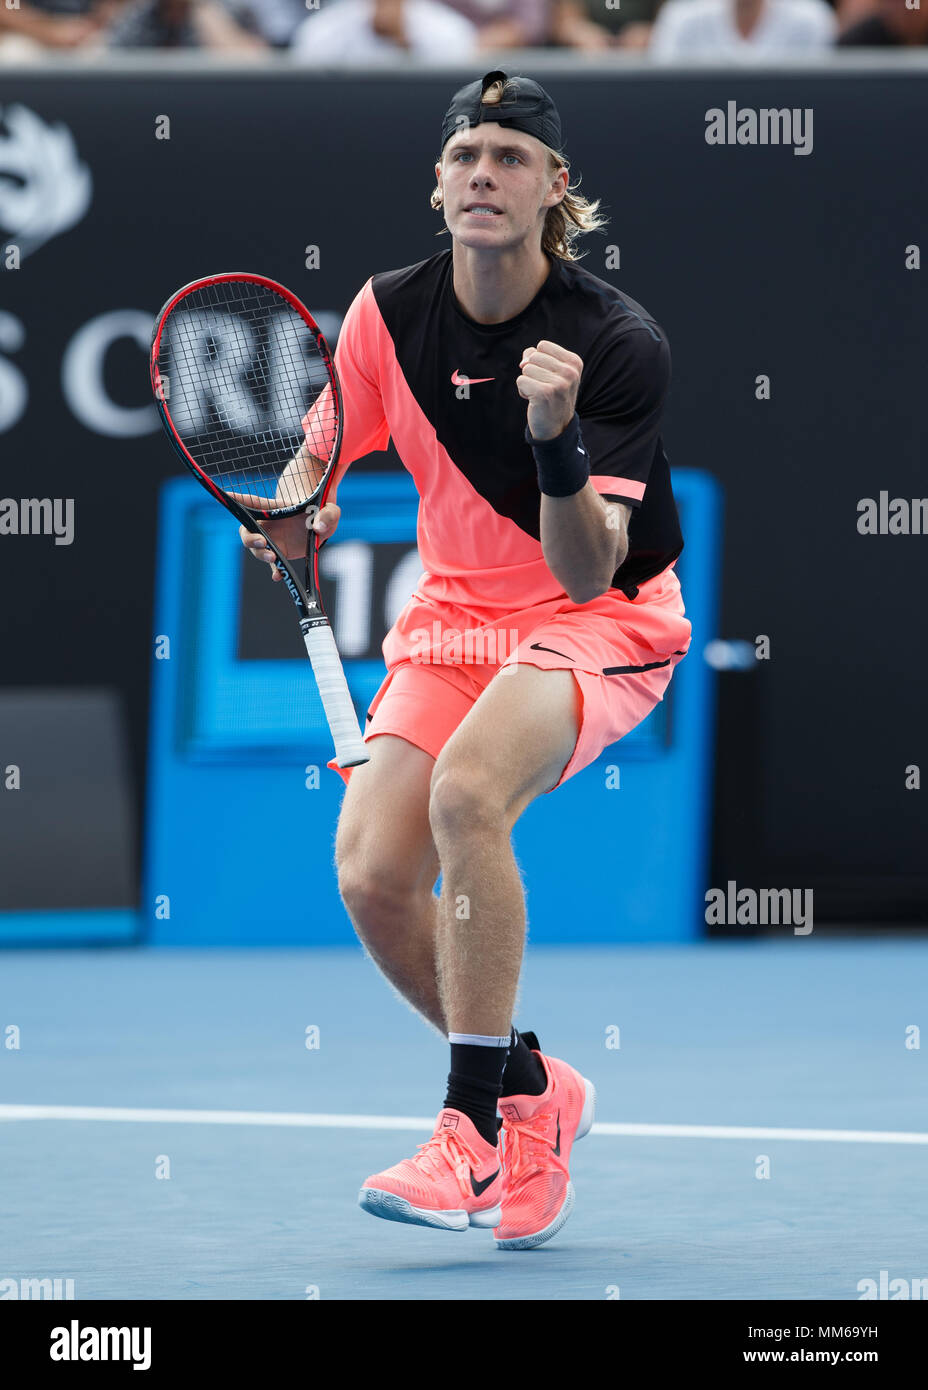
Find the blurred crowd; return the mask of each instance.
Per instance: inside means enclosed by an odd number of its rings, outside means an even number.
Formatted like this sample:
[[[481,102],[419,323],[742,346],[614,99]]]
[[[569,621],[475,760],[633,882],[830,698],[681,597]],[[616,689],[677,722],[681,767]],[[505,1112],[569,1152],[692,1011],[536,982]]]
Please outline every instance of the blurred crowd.
[[[766,0],[0,0],[0,61],[12,62],[47,52],[143,49],[203,49],[241,54],[284,49],[304,64],[371,63],[405,54],[446,63],[511,48],[572,49],[598,53],[619,49],[645,51],[658,63],[693,58],[733,61],[807,54],[833,47],[916,47],[928,45],[928,0]]]

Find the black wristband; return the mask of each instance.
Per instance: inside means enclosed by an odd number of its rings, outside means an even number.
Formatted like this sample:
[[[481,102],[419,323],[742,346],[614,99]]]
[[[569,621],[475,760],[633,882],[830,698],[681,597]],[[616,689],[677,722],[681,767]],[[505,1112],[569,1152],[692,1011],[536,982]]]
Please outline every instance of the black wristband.
[[[575,413],[565,430],[552,440],[534,440],[526,427],[525,440],[531,445],[536,465],[539,487],[543,494],[554,497],[565,497],[574,495],[584,487],[590,477],[590,461],[582,441],[579,424],[579,417]]]

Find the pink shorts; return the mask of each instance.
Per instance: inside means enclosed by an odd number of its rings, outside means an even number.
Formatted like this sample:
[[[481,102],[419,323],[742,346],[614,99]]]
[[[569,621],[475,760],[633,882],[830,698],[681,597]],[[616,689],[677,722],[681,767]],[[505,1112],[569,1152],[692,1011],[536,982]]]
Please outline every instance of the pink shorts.
[[[553,789],[597,759],[603,749],[636,728],[663,697],[675,668],[688,649],[692,627],[685,616],[679,581],[672,567],[640,586],[634,601],[612,590],[608,602],[577,606],[565,601],[485,621],[486,615],[434,603],[415,593],[383,644],[389,669],[368,710],[364,741],[385,733],[401,737],[435,759],[491,680],[504,667],[520,663],[546,669],[571,669],[582,696],[581,724],[574,751]],[[409,635],[421,632],[456,634],[445,641],[440,660],[434,641],[429,651],[410,648]],[[348,782],[353,768],[339,769],[333,759],[326,764]],[[401,631],[409,654],[398,655],[397,629]]]

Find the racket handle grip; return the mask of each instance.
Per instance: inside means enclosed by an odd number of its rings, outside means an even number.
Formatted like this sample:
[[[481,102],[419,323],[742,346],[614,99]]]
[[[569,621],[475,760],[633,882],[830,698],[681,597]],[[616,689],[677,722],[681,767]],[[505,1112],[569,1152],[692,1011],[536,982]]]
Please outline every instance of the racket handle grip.
[[[356,714],[332,630],[327,621],[304,628],[303,636],[335,747],[336,761],[340,769],[369,762],[369,756],[362,738]]]

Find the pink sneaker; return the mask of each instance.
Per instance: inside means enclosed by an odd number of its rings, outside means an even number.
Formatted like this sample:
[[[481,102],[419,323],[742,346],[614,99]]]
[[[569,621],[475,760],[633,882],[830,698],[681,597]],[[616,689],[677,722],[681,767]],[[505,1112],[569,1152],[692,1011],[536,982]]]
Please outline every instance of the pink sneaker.
[[[565,1223],[574,1205],[574,1189],[569,1177],[568,1165],[572,1143],[586,1135],[592,1127],[596,1093],[592,1083],[565,1062],[542,1054],[533,1033],[521,1033],[541,1061],[548,1078],[547,1090],[540,1096],[502,1096],[498,1107],[503,1119],[501,1134],[503,1172],[502,1217],[494,1232],[498,1249],[527,1249],[543,1244],[558,1232]]]
[[[457,1109],[447,1108],[439,1113],[433,1135],[426,1143],[419,1145],[415,1156],[367,1179],[359,1192],[359,1205],[370,1214],[389,1220],[452,1230],[465,1230],[469,1226],[494,1227],[501,1218],[502,1181],[499,1149],[484,1140],[468,1117]]]

